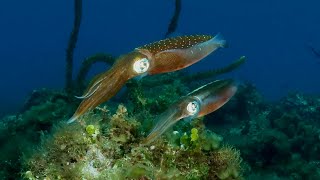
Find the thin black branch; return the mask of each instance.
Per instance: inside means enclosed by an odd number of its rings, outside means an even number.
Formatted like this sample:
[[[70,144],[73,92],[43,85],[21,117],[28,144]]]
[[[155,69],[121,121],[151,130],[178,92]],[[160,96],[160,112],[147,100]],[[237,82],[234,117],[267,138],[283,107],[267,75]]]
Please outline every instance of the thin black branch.
[[[175,0],[175,10],[170,22],[170,25],[169,23],[168,29],[165,35],[165,37],[168,37],[171,33],[175,32],[176,29],[178,24],[180,14],[181,10],[181,0]]]
[[[73,89],[73,80],[72,76],[73,70],[73,57],[74,51],[77,41],[80,27],[82,15],[82,0],[74,0],[74,20],[73,29],[70,35],[70,36],[67,49],[66,50],[66,70],[65,75],[66,81],[65,88],[66,92],[71,93]]]

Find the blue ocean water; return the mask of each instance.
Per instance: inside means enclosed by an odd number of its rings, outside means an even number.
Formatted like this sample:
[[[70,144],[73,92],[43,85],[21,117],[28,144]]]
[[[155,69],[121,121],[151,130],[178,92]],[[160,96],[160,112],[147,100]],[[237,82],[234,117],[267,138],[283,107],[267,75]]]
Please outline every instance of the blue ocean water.
[[[304,3],[300,1],[278,0],[259,1],[249,0],[239,1],[183,0],[182,5],[182,11],[176,34],[213,34],[221,32],[229,44],[229,48],[221,50],[208,57],[204,60],[190,67],[190,71],[201,71],[225,65],[243,55],[248,57],[247,63],[232,74],[226,75],[245,81],[253,82],[263,94],[267,98],[271,100],[277,99],[285,95],[290,91],[298,91],[306,93],[319,94],[320,90],[319,70],[320,66],[320,58],[314,55],[310,49],[309,44],[320,51],[320,26],[319,21],[320,13],[319,8],[320,2],[316,0],[309,0]],[[73,21],[73,1],[56,0],[52,1],[23,1],[14,0],[0,2],[0,80],[2,87],[0,91],[0,114],[17,111],[31,91],[38,88],[53,88],[60,89],[64,87],[65,52]],[[74,58],[76,73],[83,58],[98,52],[110,53],[116,56],[128,52],[134,48],[163,38],[174,9],[172,0],[161,1],[157,0],[121,1],[99,1],[83,1],[83,16]],[[106,68],[104,64],[97,64],[90,74],[94,74]]]

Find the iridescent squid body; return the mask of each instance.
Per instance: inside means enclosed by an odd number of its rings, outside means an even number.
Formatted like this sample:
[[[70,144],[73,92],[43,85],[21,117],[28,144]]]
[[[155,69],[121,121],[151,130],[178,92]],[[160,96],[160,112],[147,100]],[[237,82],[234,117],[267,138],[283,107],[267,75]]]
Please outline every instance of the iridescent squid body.
[[[225,80],[218,80],[207,84],[195,90],[184,97],[172,105],[164,112],[157,118],[157,122],[155,126],[151,132],[143,142],[143,144],[148,144],[152,142],[162,135],[166,130],[172,126],[178,121],[184,118],[191,120],[191,119],[204,116],[218,109],[228,102],[231,97],[235,94],[237,90],[237,86],[235,82],[230,79]]]
[[[115,95],[128,80],[134,77],[157,74],[179,70],[195,63],[202,59],[217,49],[226,45],[226,41],[219,34],[215,36],[205,35],[182,36],[178,37],[165,39],[137,48],[133,51],[118,58],[114,65],[107,71],[96,76],[83,95],[83,96],[77,98],[83,99],[75,113],[68,121],[69,124],[74,121],[86,112],[96,107],[102,103],[105,102]]]

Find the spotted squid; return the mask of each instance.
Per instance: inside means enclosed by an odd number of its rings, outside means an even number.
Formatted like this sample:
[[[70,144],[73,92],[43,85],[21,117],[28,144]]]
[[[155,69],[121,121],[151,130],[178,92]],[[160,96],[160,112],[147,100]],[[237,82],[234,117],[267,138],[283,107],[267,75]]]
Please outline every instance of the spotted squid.
[[[185,119],[189,120],[207,115],[208,114],[215,111],[221,107],[230,100],[231,97],[236,93],[237,89],[237,84],[234,80],[230,79],[224,80],[217,80],[200,87],[179,100],[171,106],[156,119],[157,123],[156,124],[148,136],[144,139],[142,144],[148,144],[152,142],[161,136],[166,130],[172,126],[181,119]]]
[[[86,112],[96,107],[102,103],[107,101],[116,94],[127,81],[135,77],[143,77],[147,75],[151,75],[169,72],[171,72],[185,68],[201,60],[217,49],[226,46],[226,42],[219,33],[215,36],[207,35],[198,35],[182,36],[171,38],[169,38],[145,45],[134,49],[133,51],[119,57],[114,64],[109,70],[98,75],[94,78],[82,96],[78,96],[82,101],[73,116],[68,121],[69,124],[77,119]]]

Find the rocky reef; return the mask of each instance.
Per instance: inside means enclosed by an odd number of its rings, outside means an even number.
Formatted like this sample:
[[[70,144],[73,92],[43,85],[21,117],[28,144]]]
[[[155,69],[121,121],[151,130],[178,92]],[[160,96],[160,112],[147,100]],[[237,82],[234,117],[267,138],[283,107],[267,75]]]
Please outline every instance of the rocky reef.
[[[295,92],[290,93],[285,97],[276,102],[266,102],[263,98],[252,85],[246,84],[232,101],[215,114],[206,118],[210,120],[210,128],[223,136],[225,140],[239,149],[243,158],[250,166],[250,171],[248,171],[247,179],[320,179],[320,120],[320,97],[302,94]]]
[[[159,86],[155,86],[151,89],[143,87],[144,80],[138,82],[134,81],[128,83],[126,90],[118,97],[82,117],[78,123],[68,125],[64,122],[69,118],[79,102],[70,99],[68,95],[62,92],[44,89],[32,92],[20,114],[8,116],[0,120],[0,139],[3,146],[0,153],[1,165],[0,175],[5,179],[155,179],[320,179],[320,173],[320,129],[320,98],[298,93],[292,93],[276,102],[267,102],[251,83],[240,84],[239,90],[235,97],[223,107],[210,115],[187,122],[183,121],[179,122],[159,139],[149,145],[140,145],[142,141],[153,126],[155,117],[162,112],[173,102],[201,83],[196,81],[187,85],[180,80],[184,75],[180,72],[147,78],[147,82],[164,79],[176,79],[172,82]],[[153,96],[155,91],[159,96]]]
[[[221,145],[222,138],[214,133],[199,127],[193,129],[189,132],[177,131],[171,132],[167,137],[147,146],[140,145],[141,140],[145,134],[139,130],[142,125],[138,119],[128,116],[127,110],[124,105],[119,105],[117,111],[111,115],[107,109],[101,109],[102,113],[90,113],[81,119],[82,123],[68,126],[61,124],[56,127],[53,134],[42,141],[40,148],[29,158],[25,159],[24,164],[25,169],[24,177],[28,179],[112,179],[116,180],[121,179],[241,179],[242,172],[240,152],[234,148],[228,145]]]

